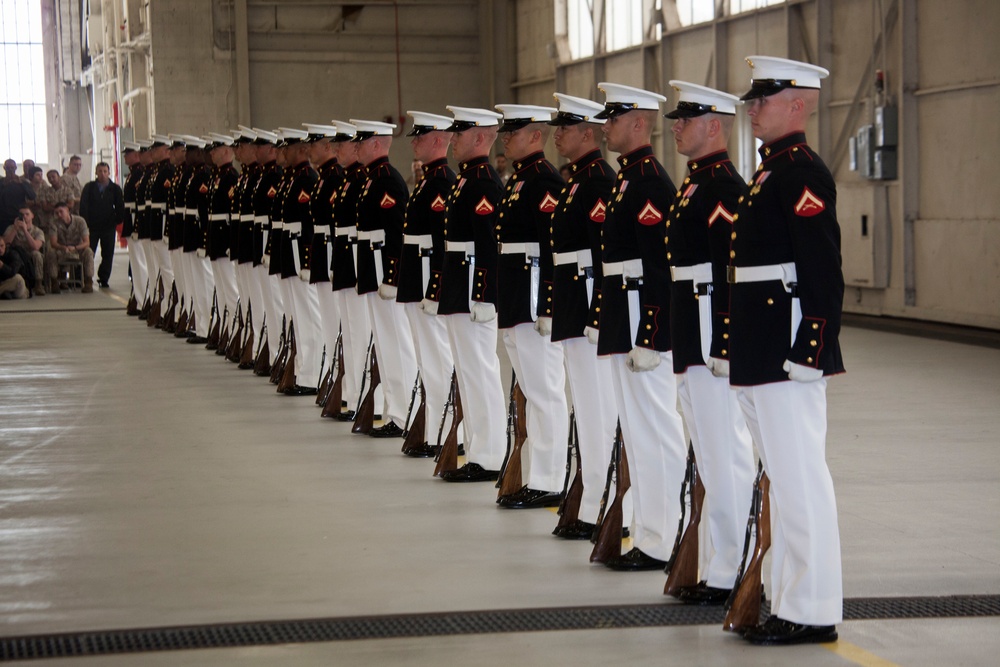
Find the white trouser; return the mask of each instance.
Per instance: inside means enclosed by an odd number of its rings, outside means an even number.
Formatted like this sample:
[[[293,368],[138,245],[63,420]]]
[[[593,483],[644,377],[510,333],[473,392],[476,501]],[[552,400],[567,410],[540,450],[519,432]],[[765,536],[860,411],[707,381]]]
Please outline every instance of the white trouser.
[[[168,250],[172,267],[174,272],[174,280],[177,291],[177,307],[176,311],[178,318],[184,304],[184,299],[187,292],[185,276],[183,253],[182,249],[175,249],[173,250]]]
[[[255,353],[261,339],[264,323],[264,317],[266,312],[265,299],[261,287],[261,282],[259,278],[259,272],[250,264],[244,264],[243,267],[245,275],[245,283],[252,308],[252,319],[253,329],[255,333]]]
[[[242,307],[245,324],[248,310],[255,308],[260,308],[259,304],[251,302],[251,293],[249,285],[250,279],[249,270],[252,266],[248,263],[240,264],[237,262],[232,262],[234,273],[236,280],[237,289]]]
[[[127,246],[132,275],[133,291],[140,308],[143,303],[146,296],[149,277],[146,260],[146,256],[141,244],[142,241],[130,239]]]
[[[435,443],[441,424],[444,406],[447,401],[450,390],[451,376],[454,365],[445,320],[435,315],[429,316],[421,310],[418,303],[407,303],[403,306],[409,321],[413,339],[417,362],[425,392],[426,422],[423,438],[425,442]],[[450,419],[446,427],[450,427]]]
[[[368,304],[370,319],[386,407],[382,415],[385,422],[391,421],[400,427],[404,426],[412,388],[417,373],[416,358],[409,326],[402,305],[392,300],[383,300],[374,292],[363,295]]]
[[[337,373],[336,368],[337,360],[335,356],[337,340],[341,325],[340,307],[336,295],[330,288],[330,283],[318,283],[313,286],[317,293],[317,301],[319,316],[319,325],[321,337],[321,342],[326,351],[323,373],[325,377],[327,369],[333,368],[333,378]],[[346,356],[345,358],[345,376],[346,374]]]
[[[771,613],[789,622],[816,625],[831,625],[841,622],[843,599],[840,536],[833,483],[825,458],[827,421],[826,416],[826,379],[810,383],[784,382],[736,388],[738,399],[770,480],[770,506],[772,533],[771,562]]]
[[[151,304],[158,295],[157,287],[160,274],[159,258],[154,247],[155,242],[148,239],[141,239],[139,243],[145,257],[149,280],[148,287],[148,293]]]
[[[634,545],[646,554],[661,560],[669,559],[675,542],[681,509],[680,494],[685,472],[687,448],[685,444],[682,421],[677,409],[677,384],[672,368],[672,352],[660,352],[661,362],[656,369],[635,373],[626,368],[626,354],[611,355],[614,389],[628,461],[635,521]]]
[[[271,296],[271,304],[274,316],[273,321],[269,315],[269,322],[273,322],[268,328],[269,351],[271,356],[270,363],[275,364],[280,350],[280,340],[282,329],[282,323],[291,317],[290,303],[286,301],[281,285],[282,281],[280,275],[275,274],[266,276],[264,287]]]
[[[157,257],[159,273],[162,277],[164,289],[164,297],[161,303],[161,315],[166,315],[170,291],[175,279],[170,253],[166,242],[161,240],[151,241]]]
[[[728,378],[715,376],[704,366],[690,366],[685,373],[677,375],[678,393],[687,429],[692,441],[699,473],[706,490],[703,515],[710,541],[701,548],[702,560],[705,565],[701,577],[710,587],[729,588],[733,586],[742,556],[748,510],[752,501],[755,467],[752,440],[734,390],[729,386]]]
[[[216,288],[218,313],[220,318],[228,311],[228,317],[232,318],[235,314],[238,295],[233,267],[231,262],[225,256],[211,262]],[[228,326],[228,322],[223,322],[223,330]]]
[[[561,344],[552,342],[550,336],[541,336],[534,329],[532,323],[524,323],[502,330],[503,340],[519,384],[526,400],[527,438],[522,452],[529,454],[521,461],[527,473],[523,478],[530,489],[559,493],[564,488],[566,453],[568,434],[568,412],[564,361]]]
[[[189,263],[192,273],[192,282],[194,286],[194,302],[196,318],[196,335],[203,337],[208,337],[211,317],[212,298],[215,287],[214,275],[212,271],[211,262],[208,258],[199,256],[192,252],[189,257]]]
[[[464,416],[465,446],[468,462],[480,464],[485,470],[500,471],[506,451],[506,405],[500,374],[500,365],[497,353],[497,319],[484,323],[472,322],[466,312],[440,316],[445,318],[459,387]]]
[[[270,279],[268,275],[268,268],[262,264],[252,268],[253,277],[257,286],[256,290],[260,297],[259,301],[262,307],[260,313],[262,326],[266,317],[268,349],[271,357],[267,360],[270,364],[277,353],[277,349],[280,344],[281,322],[281,316],[279,310],[280,304],[274,303],[277,296],[273,292]],[[263,329],[257,329],[259,334]]]
[[[352,287],[333,292],[338,303],[342,326],[342,341],[345,364],[345,373],[343,381],[343,398],[347,403],[347,410],[356,411],[359,403],[361,387],[363,377],[367,370],[365,364],[372,335],[368,313],[368,308],[364,298],[356,293]],[[376,391],[374,404],[378,407],[382,407],[383,399],[381,385]]]
[[[193,264],[196,256],[194,252],[186,253],[181,251],[179,255],[180,261],[180,266],[183,273],[183,282],[184,288],[181,302],[185,307],[185,311],[190,311],[192,301],[197,298],[196,292],[200,289],[200,285],[195,281]],[[188,312],[189,319],[192,313]]]
[[[612,360],[608,357],[597,357],[596,347],[585,338],[574,338],[562,341],[568,379],[579,439],[580,461],[583,483],[583,491],[578,516],[581,521],[596,523],[607,478],[607,470],[613,452],[618,412],[614,397],[607,391],[612,385]],[[631,493],[626,493],[623,504],[623,525],[630,526],[632,517]]]
[[[282,283],[288,283],[288,292],[292,298],[292,318],[294,322],[296,349],[295,365],[296,383],[302,386],[317,387],[322,357],[322,342],[318,296],[314,285],[310,285],[295,276],[283,280]]]

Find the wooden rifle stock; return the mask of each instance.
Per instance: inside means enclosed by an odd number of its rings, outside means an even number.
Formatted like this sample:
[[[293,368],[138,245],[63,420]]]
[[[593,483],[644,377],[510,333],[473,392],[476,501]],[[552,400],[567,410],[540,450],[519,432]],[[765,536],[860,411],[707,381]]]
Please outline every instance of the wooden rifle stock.
[[[319,406],[325,406],[326,402],[329,397],[329,393],[332,386],[333,376],[336,366],[336,351],[339,347],[340,339],[339,334],[330,366],[328,367],[319,385],[315,402]],[[324,344],[323,353],[323,362],[321,369],[325,366],[325,361],[327,354],[326,346]]]
[[[261,335],[253,371],[255,375],[260,376],[270,375],[270,356],[269,345],[267,337],[267,332],[266,315],[262,325]]]
[[[182,301],[180,314],[177,320],[176,329],[176,333],[182,335],[189,329],[189,312],[186,303]]]
[[[526,399],[520,387],[519,382],[515,379],[511,392],[512,396],[513,420],[512,419],[513,441],[498,481],[498,498],[518,492],[523,486],[522,473],[522,450],[527,437],[526,422]]]
[[[604,563],[621,555],[623,512],[623,498],[630,486],[630,476],[627,463],[627,457],[619,424],[615,450],[615,471],[616,485],[614,501],[608,508],[598,529],[596,542],[589,561]]]
[[[771,544],[771,530],[769,504],[769,478],[760,466],[755,484],[753,502],[747,528],[746,547],[749,547],[751,535],[755,527],[756,531],[752,554],[745,548],[744,559],[732,593],[726,605],[727,611],[723,626],[724,630],[737,632],[759,624],[762,599],[762,567],[763,559]]]
[[[194,334],[196,333],[196,313],[194,309],[194,302],[192,298],[192,302],[190,310],[190,314],[188,320],[188,326],[187,330]]]
[[[140,312],[134,289],[134,283],[131,283],[130,290],[130,296],[127,303],[126,312],[128,316],[134,316],[139,314]]]
[[[158,275],[154,289],[154,293],[147,321],[147,326],[154,327],[161,323],[161,306],[164,290],[162,281],[162,277]]]
[[[681,525],[683,525],[683,512],[685,496],[690,493],[690,518],[682,536],[679,530],[675,545],[667,566],[668,577],[664,589],[664,594],[677,597],[682,587],[693,586],[698,583],[699,557],[699,527],[701,519],[705,490],[702,479],[698,471],[693,444],[689,444],[687,471],[681,493],[682,516]]]
[[[464,417],[457,378],[457,374],[453,371],[452,388],[453,420],[448,433],[437,457],[433,476],[439,476],[444,472],[458,469],[458,430]]]
[[[252,306],[248,305],[246,320],[247,324],[247,331],[242,350],[238,358],[238,362],[240,366],[246,368],[251,366],[254,362],[253,346],[255,335],[252,318]]]
[[[336,350],[336,364],[337,373],[330,386],[322,412],[321,416],[325,418],[330,417],[335,418],[339,416],[341,412],[343,401],[343,381],[345,374],[345,367],[343,347],[341,340],[339,338]],[[333,369],[333,365],[331,365],[331,373]]]
[[[226,359],[235,363],[239,362],[240,356],[242,349],[242,341],[244,333],[244,320],[242,310],[242,304],[238,304],[234,321],[236,329],[231,337],[226,352]]]
[[[276,392],[282,393],[288,389],[294,388],[296,384],[295,363],[297,349],[294,331],[294,322],[289,322],[289,352],[282,375],[281,380],[278,384]]]
[[[363,400],[359,405],[352,428],[352,433],[366,435],[372,430],[373,426],[375,410],[374,399],[375,401],[375,391],[380,383],[380,376],[374,344],[372,343],[370,350],[370,384],[366,394]]]
[[[282,328],[279,340],[279,348],[275,362],[271,368],[269,381],[273,384],[277,384],[282,376],[284,371],[284,367],[288,352],[287,318],[283,315]]]
[[[168,333],[174,333],[176,330],[176,318],[177,300],[178,296],[176,287],[176,283],[173,283],[168,297],[167,307],[167,311],[162,321],[161,326],[162,330]]]
[[[226,305],[223,310],[223,314],[221,328],[221,333],[219,339],[218,346],[216,350],[216,355],[225,355],[230,342],[230,334],[228,314],[228,305]]]
[[[575,477],[567,490],[564,485],[564,498],[558,510],[560,518],[557,524],[557,529],[571,525],[579,519],[579,510],[583,491],[582,468],[580,464],[579,441],[575,416],[575,411],[570,415],[570,434],[568,447],[566,473],[567,473],[566,482],[569,483],[569,476],[572,471],[572,463],[574,459],[574,453],[577,463]]]
[[[408,423],[407,429],[401,451],[405,453],[410,448],[422,445],[426,442],[425,434],[426,428],[426,391],[418,376],[419,387],[415,387],[414,391],[420,390],[421,398],[412,421]],[[415,395],[411,400],[411,408],[415,399]]]

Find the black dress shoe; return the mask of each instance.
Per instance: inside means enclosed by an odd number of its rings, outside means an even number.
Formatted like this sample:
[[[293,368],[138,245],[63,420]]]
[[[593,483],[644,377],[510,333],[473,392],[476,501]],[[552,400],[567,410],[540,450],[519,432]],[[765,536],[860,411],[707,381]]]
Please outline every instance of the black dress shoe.
[[[187,330],[181,330],[177,331],[173,334],[176,338],[189,338],[195,336],[194,332]]]
[[[377,428],[373,428],[368,434],[370,437],[377,438],[385,438],[402,437],[404,433],[403,429],[392,421],[389,421],[382,426]]]
[[[464,444],[458,444],[457,449],[457,456],[465,456],[465,451]],[[435,457],[441,452],[442,446],[436,445],[432,445],[433,453]]]
[[[595,524],[590,523],[579,520],[577,520],[567,525],[554,529],[552,534],[560,538],[568,540],[589,540],[592,536],[593,532],[596,528]]]
[[[352,410],[348,410],[340,413],[336,417],[337,421],[348,422],[353,421],[355,417],[356,412]]]
[[[447,471],[441,473],[440,478],[445,481],[450,482],[479,482],[494,481],[498,479],[499,475],[499,471],[487,470],[478,464],[470,462],[455,470]]]
[[[632,548],[630,551],[606,562],[605,566],[613,570],[620,571],[628,571],[661,570],[665,568],[666,562],[652,557],[646,554],[637,548]]]
[[[203,344],[207,343],[207,338],[195,335],[191,336],[192,337],[187,338],[186,343],[191,344]]]
[[[283,393],[288,396],[302,396],[317,395],[317,387],[310,387],[299,385],[295,385],[286,389],[285,389]]]
[[[709,606],[721,606],[727,601],[733,589],[719,588],[708,586],[706,581],[702,581],[693,586],[682,587],[679,591],[676,596],[682,603],[690,605]]]
[[[247,362],[239,363],[238,365],[238,369],[244,370],[253,369],[255,365],[255,363],[251,361],[252,362]]]
[[[405,456],[416,458],[431,458],[435,456],[435,447],[430,445],[426,442],[409,447],[402,452]]]
[[[98,286],[101,288],[105,289],[109,288],[109,283],[105,280],[98,280]]]
[[[781,619],[776,616],[771,616],[764,624],[747,629],[743,635],[746,640],[755,645],[787,645],[809,643],[825,643],[834,642],[839,638],[834,625],[809,625],[794,623]]]
[[[555,492],[536,490],[525,487],[518,492],[499,498],[497,504],[501,507],[508,509],[527,509],[557,507],[562,501],[564,494],[561,492]]]

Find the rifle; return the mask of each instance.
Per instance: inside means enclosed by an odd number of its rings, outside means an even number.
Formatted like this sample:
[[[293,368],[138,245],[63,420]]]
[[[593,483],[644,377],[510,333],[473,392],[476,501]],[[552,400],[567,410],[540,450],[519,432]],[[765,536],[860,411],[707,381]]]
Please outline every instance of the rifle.
[[[252,368],[254,361],[253,351],[254,335],[254,331],[252,319],[252,304],[248,303],[246,320],[247,324],[247,332],[241,353],[238,358],[239,367],[245,369]]]
[[[681,490],[681,518],[674,547],[666,568],[668,575],[663,594],[678,597],[681,589],[698,584],[699,546],[699,527],[702,515],[702,508],[705,495],[705,488],[697,467],[693,444],[689,444],[686,475]],[[685,496],[689,496],[691,513],[687,528],[683,529],[685,502]]]
[[[189,325],[189,313],[186,302],[182,300],[181,305],[181,311],[176,324],[175,336],[180,337],[184,337],[188,331]]]
[[[335,365],[337,370],[337,375],[333,380],[328,391],[321,415],[323,418],[330,417],[337,418],[341,412],[343,401],[343,381],[345,374],[345,366],[343,346],[341,333],[338,337],[334,357],[336,363],[331,365],[331,373]]]
[[[607,509],[599,527],[595,530],[596,538],[595,545],[590,557],[591,562],[605,563],[612,559],[621,555],[623,512],[622,505],[624,496],[630,486],[630,479],[620,423],[617,428],[614,452],[614,463],[616,482],[615,496],[612,503]]]
[[[295,364],[297,348],[294,330],[294,321],[290,321],[288,328],[288,347],[289,351],[282,374],[281,379],[277,387],[277,392],[282,393],[296,386],[297,380],[295,373]]]
[[[727,613],[723,626],[723,630],[737,632],[759,624],[762,598],[761,570],[764,556],[771,545],[771,530],[769,504],[769,478],[759,463],[753,498],[745,539],[744,556],[733,590],[726,604]],[[753,552],[748,564],[747,560],[750,555],[750,541],[754,538]]]
[[[453,407],[453,420],[446,438],[437,455],[434,476],[439,476],[444,473],[458,468],[458,430],[464,417],[457,378],[457,373],[453,371],[451,390],[449,400]],[[445,417],[448,412],[446,407]]]
[[[596,544],[599,533],[599,529],[603,522],[606,511],[608,509],[611,490],[614,482],[615,468],[615,453],[614,448],[617,443],[620,432],[616,430],[616,434],[614,442],[612,454],[609,461],[604,488],[599,507],[599,512],[595,523],[595,527],[590,540],[592,544]]]
[[[279,348],[275,362],[271,367],[269,381],[273,384],[277,384],[282,376],[284,369],[284,365],[287,358],[288,350],[287,327],[287,316],[283,315],[282,328],[279,340]]]
[[[401,450],[405,454],[411,447],[418,447],[426,442],[425,434],[426,428],[426,392],[418,372],[412,393],[404,433],[404,440]],[[416,402],[416,392],[420,390],[420,401],[414,416],[413,414],[414,405]],[[413,422],[409,420],[413,415]]]
[[[167,304],[167,311],[163,319],[161,328],[165,333],[176,333],[176,313],[178,294],[176,286],[176,281],[171,286]]]
[[[210,315],[209,330],[209,334],[206,348],[213,350],[218,348],[220,337],[220,333],[221,319],[219,318],[218,307],[217,292],[213,290],[213,300]]]
[[[140,312],[134,290],[134,282],[130,281],[130,296],[127,303],[126,312],[127,316],[137,316]]]
[[[564,484],[564,498],[560,505],[558,512],[560,517],[555,530],[571,525],[578,520],[580,505],[584,488],[582,476],[582,468],[579,449],[579,440],[575,415],[575,410],[570,415],[570,433],[568,447],[566,470],[566,476]],[[569,482],[575,453],[577,462],[576,473],[570,486]]]
[[[510,393],[509,414],[508,445],[507,455],[501,468],[501,472],[496,485],[498,489],[498,498],[515,493],[523,487],[522,472],[522,459],[521,454],[523,446],[527,438],[526,421],[526,399],[512,370],[512,385]]]
[[[236,325],[236,329],[231,338],[225,354],[227,360],[236,363],[240,361],[241,346],[244,333],[244,319],[242,309],[242,302],[238,301],[236,313],[234,319],[234,325]]]
[[[145,288],[144,300],[140,309],[138,317],[143,320],[148,320],[151,309],[150,284],[149,286],[150,279],[147,275],[147,280]]]
[[[331,357],[332,361],[329,368],[324,367],[327,354],[327,348],[325,343],[323,349],[323,360],[321,364],[321,380],[319,385],[315,402],[317,406],[323,407],[329,397],[329,393],[332,386],[333,375],[336,365],[336,347],[339,346],[341,333],[338,330],[338,337],[333,356]],[[323,372],[323,368],[327,368],[324,376]]]
[[[223,313],[221,329],[218,346],[215,352],[216,354],[221,356],[226,354],[230,343],[230,334],[228,314],[228,304],[226,304],[223,309]]]
[[[191,306],[189,310],[188,326],[187,331],[189,331],[192,335],[196,335],[196,314],[194,301],[194,297],[192,297],[191,302]]]
[[[363,434],[367,435],[373,427],[375,408],[374,404],[375,392],[380,383],[380,374],[372,336],[369,350],[370,368],[370,381],[368,389],[356,412],[352,433]]]
[[[151,306],[147,319],[147,327],[156,327],[160,325],[161,321],[161,304],[164,292],[164,288],[161,275],[158,273]]]
[[[267,332],[266,311],[262,323],[262,327],[259,339],[258,350],[256,354],[253,371],[255,375],[260,376],[269,375],[270,371],[270,360],[269,347],[267,337]]]

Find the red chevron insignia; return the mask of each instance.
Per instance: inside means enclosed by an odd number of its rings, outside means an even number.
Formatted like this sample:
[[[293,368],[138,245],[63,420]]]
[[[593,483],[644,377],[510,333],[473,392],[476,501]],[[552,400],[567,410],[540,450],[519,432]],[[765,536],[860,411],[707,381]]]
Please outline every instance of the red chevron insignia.
[[[439,193],[435,198],[430,205],[431,210],[438,212],[445,210],[446,206],[446,202]]]
[[[380,202],[380,207],[383,209],[389,209],[395,206],[396,200],[387,193],[386,192]]]
[[[599,198],[589,214],[590,219],[595,222],[604,222],[606,215],[606,204]]]
[[[721,218],[730,224],[733,224],[733,215],[725,208],[721,202],[719,202],[709,217],[708,221],[708,225],[710,228],[717,219]]]
[[[267,195],[270,198],[274,198],[277,194],[276,190],[273,186],[268,190]]]
[[[495,209],[492,203],[484,196],[474,209],[476,214],[481,216],[488,215],[494,212]]]
[[[203,194],[207,193],[209,190],[207,184],[202,183],[199,188],[199,193]]]
[[[538,208],[540,212],[550,213],[554,211],[558,203],[558,201],[552,194],[547,192],[545,196],[541,201]]]
[[[298,196],[297,201],[300,203],[308,203],[310,200],[310,195],[303,189]]]
[[[647,200],[646,204],[642,208],[637,216],[638,222],[644,225],[649,226],[655,225],[663,220],[663,214],[652,204],[651,200]]]
[[[816,215],[825,210],[825,202],[810,191],[808,187],[805,187],[799,199],[794,208],[796,214],[803,217],[811,217]]]

